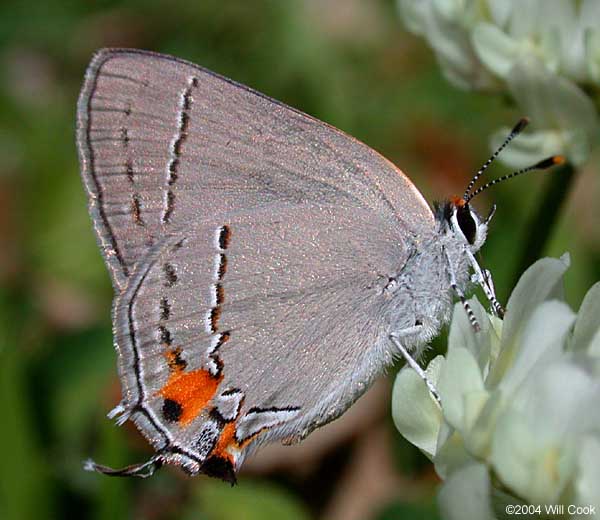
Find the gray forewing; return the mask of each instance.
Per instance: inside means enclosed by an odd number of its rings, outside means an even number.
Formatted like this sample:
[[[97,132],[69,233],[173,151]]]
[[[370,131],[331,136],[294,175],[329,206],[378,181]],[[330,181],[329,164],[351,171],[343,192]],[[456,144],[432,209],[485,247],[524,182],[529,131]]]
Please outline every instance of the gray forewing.
[[[433,226],[433,215],[419,192],[399,170],[373,150],[342,132],[258,93],[187,62],[166,56],[135,50],[105,50],[96,54],[88,70],[78,105],[78,144],[83,177],[89,193],[91,211],[104,254],[116,287],[121,288],[136,262],[161,235],[220,211],[256,208],[281,202],[299,204],[306,201],[336,204],[343,200],[361,207],[367,207],[382,217],[402,224],[405,236],[416,236],[422,228]]]

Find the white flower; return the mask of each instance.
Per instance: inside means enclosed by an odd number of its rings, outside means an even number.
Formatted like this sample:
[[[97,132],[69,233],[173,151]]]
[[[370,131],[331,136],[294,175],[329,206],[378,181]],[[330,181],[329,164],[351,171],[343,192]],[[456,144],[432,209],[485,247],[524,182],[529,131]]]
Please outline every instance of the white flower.
[[[475,25],[472,35],[475,51],[485,65],[496,74],[505,78],[509,72],[511,65],[521,59],[534,57],[541,60],[550,71],[563,75],[578,83],[590,83],[594,82],[588,63],[588,32],[596,30],[600,14],[600,3],[596,0],[586,0],[578,2],[570,0],[526,0],[519,2],[488,2],[497,8],[492,10],[489,21],[482,19]],[[497,10],[498,5],[504,5],[501,14]]]
[[[520,146],[509,150],[501,157],[504,162],[517,167],[532,164],[549,155],[564,154],[576,167],[587,159],[592,145],[598,138],[599,120],[594,102],[583,90],[600,86],[600,0],[524,0],[520,2],[501,0],[398,0],[399,10],[408,30],[425,37],[433,49],[445,75],[455,86],[472,89],[510,92],[521,114],[530,117],[537,132],[520,139]],[[497,144],[499,134],[507,131],[503,129],[493,138],[493,147]]]
[[[405,24],[409,30],[426,38],[434,50],[443,72],[449,81],[460,88],[468,88],[483,89],[492,88],[495,82],[493,76],[482,67],[470,41],[470,33],[479,17],[478,8],[475,2],[456,0],[399,0],[398,5]]]
[[[407,368],[401,370],[394,385],[392,410],[395,423],[400,432],[433,460],[438,473],[445,481],[439,496],[442,510],[447,518],[495,518],[508,503],[595,505],[600,512],[600,322],[600,282],[589,291],[577,316],[562,300],[562,277],[568,266],[568,259],[542,259],[525,272],[510,298],[504,322],[486,313],[476,299],[470,300],[482,330],[474,332],[462,308],[458,305],[451,325],[447,357],[437,356],[426,372],[438,388],[441,406],[428,394],[425,384]]]
[[[600,28],[596,27],[597,28],[591,28],[586,31],[585,39],[586,55],[586,63],[589,73],[591,79],[596,85],[600,84]]]
[[[566,156],[573,165],[579,166],[587,160],[593,143],[597,141],[598,133],[598,116],[593,102],[576,84],[561,76],[554,75],[536,59],[524,59],[513,65],[507,77],[507,86],[518,107],[531,118],[535,130],[522,135],[503,152],[502,161],[516,167],[524,167],[557,153]],[[502,143],[510,129],[502,128],[493,135],[491,142],[493,148]]]

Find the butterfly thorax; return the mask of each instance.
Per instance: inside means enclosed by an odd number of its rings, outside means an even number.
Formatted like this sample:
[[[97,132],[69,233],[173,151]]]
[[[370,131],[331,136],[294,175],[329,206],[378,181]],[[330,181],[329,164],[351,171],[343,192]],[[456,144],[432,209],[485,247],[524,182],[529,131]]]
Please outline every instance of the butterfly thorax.
[[[451,279],[463,294],[470,288],[470,264],[468,254],[475,254],[486,240],[487,225],[470,206],[452,201],[448,201],[436,207],[436,226],[431,233],[422,237],[422,242],[414,246],[406,261],[393,281],[387,288],[389,300],[388,309],[390,332],[395,334],[399,331],[415,331],[404,335],[405,348],[419,350],[438,334],[441,327],[449,321],[455,292],[452,287]]]

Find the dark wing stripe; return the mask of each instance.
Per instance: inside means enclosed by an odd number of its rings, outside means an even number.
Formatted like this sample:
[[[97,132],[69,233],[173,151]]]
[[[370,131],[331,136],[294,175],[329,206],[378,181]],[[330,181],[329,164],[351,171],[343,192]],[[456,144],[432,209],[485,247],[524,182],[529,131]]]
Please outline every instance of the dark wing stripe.
[[[175,195],[172,189],[178,177],[178,170],[180,162],[182,146],[186,139],[190,120],[190,111],[193,100],[192,91],[197,86],[198,82],[197,78],[193,77],[189,79],[188,84],[180,96],[177,133],[171,142],[170,147],[170,156],[167,168],[167,193],[165,201],[165,207],[162,218],[162,223],[169,223],[174,209],[175,199]]]

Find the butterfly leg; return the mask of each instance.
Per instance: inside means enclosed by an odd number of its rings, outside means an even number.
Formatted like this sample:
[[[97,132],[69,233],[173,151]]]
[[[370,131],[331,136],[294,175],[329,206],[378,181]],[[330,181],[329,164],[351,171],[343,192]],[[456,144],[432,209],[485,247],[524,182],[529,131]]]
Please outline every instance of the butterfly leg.
[[[443,251],[445,259],[446,257],[447,269],[450,280],[450,285],[458,297],[464,309],[475,332],[479,332],[481,330],[476,318],[462,290],[458,285],[456,280],[456,276],[452,267],[450,260],[446,251],[444,247]]]
[[[412,336],[417,333],[422,329],[423,325],[416,325],[390,334],[390,338],[400,353],[404,358],[406,362],[419,376],[426,384],[431,394],[438,403],[440,402],[439,394],[433,383],[427,376],[426,372],[421,368],[417,362],[405,348],[400,340],[404,337]]]
[[[482,270],[485,281],[485,283],[491,291],[491,296],[492,300],[491,302],[492,308],[496,314],[498,316],[502,318],[504,317],[505,310],[496,298],[494,285],[491,273],[487,268]]]
[[[484,292],[486,297],[490,303],[491,307],[493,313],[500,317],[504,317],[504,309],[499,303],[496,297],[492,277],[490,271],[486,269],[482,269],[479,265],[474,255],[466,248],[466,253],[474,272],[472,279],[472,281],[480,285]]]
[[[493,204],[488,215],[483,223],[488,227],[496,211],[496,204]]]

